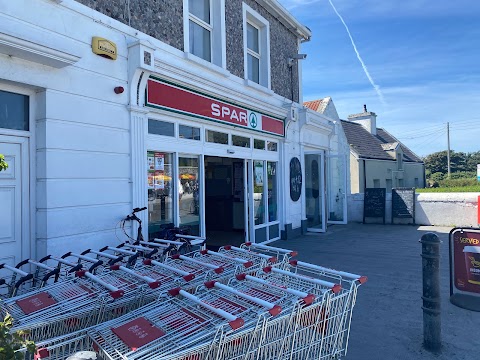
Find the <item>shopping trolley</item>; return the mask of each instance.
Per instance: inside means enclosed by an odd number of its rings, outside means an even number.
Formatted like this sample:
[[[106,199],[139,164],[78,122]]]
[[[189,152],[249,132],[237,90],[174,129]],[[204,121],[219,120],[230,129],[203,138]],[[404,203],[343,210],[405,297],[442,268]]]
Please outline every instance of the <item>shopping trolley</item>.
[[[240,317],[222,309],[215,307],[202,299],[180,288],[176,288],[169,291],[170,298],[162,297],[156,303],[135,311],[120,318],[95,327],[89,332],[90,339],[94,342],[94,347],[98,352],[99,358],[112,360],[127,359],[131,360],[176,359],[178,352],[186,349],[190,351],[198,347],[205,348],[213,354],[214,348],[209,346],[213,339],[243,326],[245,321]]]
[[[5,298],[9,298],[16,295],[18,293],[22,293],[28,290],[32,285],[28,282],[34,278],[33,274],[30,273],[4,263],[0,265],[0,272],[2,276],[0,279],[0,293],[1,297]]]
[[[298,255],[297,251],[290,250],[277,247],[249,242],[245,242],[244,244],[240,245],[240,248],[252,251],[269,255],[273,256],[279,260],[277,261],[283,262],[287,262]]]
[[[283,262],[280,262],[276,256],[266,254],[254,251],[239,247],[228,245],[219,248],[218,252],[226,255],[230,257],[235,257],[240,258],[251,261],[255,263],[260,262],[263,267],[268,266],[284,266]]]
[[[11,331],[30,330],[29,338],[33,341],[45,340],[75,331],[120,316],[129,311],[145,304],[145,294],[149,288],[155,288],[159,285],[155,280],[118,265],[110,271],[97,275],[84,270],[76,271],[76,278],[56,283],[26,294],[5,300],[1,307],[1,311],[4,316],[7,312],[13,317],[14,325]]]

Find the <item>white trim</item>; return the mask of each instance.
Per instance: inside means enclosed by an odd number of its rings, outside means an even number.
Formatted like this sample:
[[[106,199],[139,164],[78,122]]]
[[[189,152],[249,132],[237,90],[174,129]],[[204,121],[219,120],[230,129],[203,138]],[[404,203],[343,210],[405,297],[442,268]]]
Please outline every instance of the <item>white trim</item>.
[[[243,20],[243,35],[244,57],[244,79],[246,85],[253,86],[254,82],[248,79],[248,56],[249,50],[247,44],[247,23],[257,28],[259,32],[258,34],[259,38],[259,71],[259,83],[255,88],[259,85],[264,87],[269,90],[271,89],[271,72],[270,49],[270,29],[269,22],[264,18],[260,14],[244,3],[242,4]]]
[[[225,22],[225,0],[210,0],[210,22],[209,24],[205,22],[189,12],[189,0],[183,0],[183,18],[184,40],[184,58],[193,61],[214,71],[218,72],[224,76],[229,76],[230,74],[226,69],[226,45]],[[201,26],[210,32],[210,55],[211,61],[205,60],[191,53],[190,54],[189,31],[189,22],[192,21]]]
[[[5,135],[8,142],[21,144],[22,164],[22,256],[25,258],[38,256],[37,251],[36,220],[36,146],[35,130],[36,128],[35,120],[37,116],[39,105],[34,92],[25,88],[0,82],[0,90],[14,93],[24,95],[29,97],[29,131],[20,131],[0,128],[0,136]],[[29,161],[23,161],[26,157]]]
[[[297,21],[277,0],[257,0],[258,3],[267,10],[291,31],[297,35],[303,37],[307,42],[311,36],[311,32],[308,28]]]
[[[56,68],[60,68],[74,64],[81,58],[76,45],[72,40],[56,33],[50,32],[45,30],[4,16],[0,14],[0,53]],[[56,44],[54,48],[45,44]],[[28,37],[24,36],[28,33]]]

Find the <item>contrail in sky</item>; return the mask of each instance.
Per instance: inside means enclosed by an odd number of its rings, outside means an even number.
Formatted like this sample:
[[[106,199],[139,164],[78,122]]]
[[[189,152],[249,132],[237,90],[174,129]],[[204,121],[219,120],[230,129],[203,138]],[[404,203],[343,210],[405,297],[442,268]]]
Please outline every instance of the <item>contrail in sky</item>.
[[[383,105],[386,105],[386,103],[383,95],[379,87],[374,81],[369,72],[358,51],[355,43],[352,37],[348,27],[341,15],[340,15],[332,2],[332,0],[328,0],[333,9],[343,24],[347,32],[354,50],[358,58],[369,81],[373,87],[381,101]]]

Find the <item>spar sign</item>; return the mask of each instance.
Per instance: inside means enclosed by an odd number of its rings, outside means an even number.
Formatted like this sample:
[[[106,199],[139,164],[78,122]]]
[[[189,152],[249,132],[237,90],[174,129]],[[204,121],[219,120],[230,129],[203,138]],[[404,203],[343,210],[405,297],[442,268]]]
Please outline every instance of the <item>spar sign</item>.
[[[212,121],[229,124],[275,135],[284,136],[284,121],[280,119],[234,104],[224,100],[220,100],[210,96],[196,92],[190,89],[155,78],[151,77],[148,81],[147,90],[147,106],[159,108],[170,111],[189,115]]]
[[[471,310],[480,311],[480,229],[476,228],[454,228],[450,233],[450,239],[449,243],[450,251],[450,299],[453,304]]]

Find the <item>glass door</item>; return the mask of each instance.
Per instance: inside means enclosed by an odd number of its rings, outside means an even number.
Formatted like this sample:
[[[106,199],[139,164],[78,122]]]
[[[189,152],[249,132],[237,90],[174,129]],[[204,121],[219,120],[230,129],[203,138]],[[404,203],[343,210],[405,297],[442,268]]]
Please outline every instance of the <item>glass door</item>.
[[[324,177],[325,172],[324,167],[324,152],[312,154],[305,154],[305,201],[307,225],[307,231],[316,232],[325,232],[325,214]]]
[[[327,194],[328,198],[328,223],[337,224],[347,224],[347,198],[346,194],[347,178],[345,155],[332,155],[328,157],[328,190]]]

